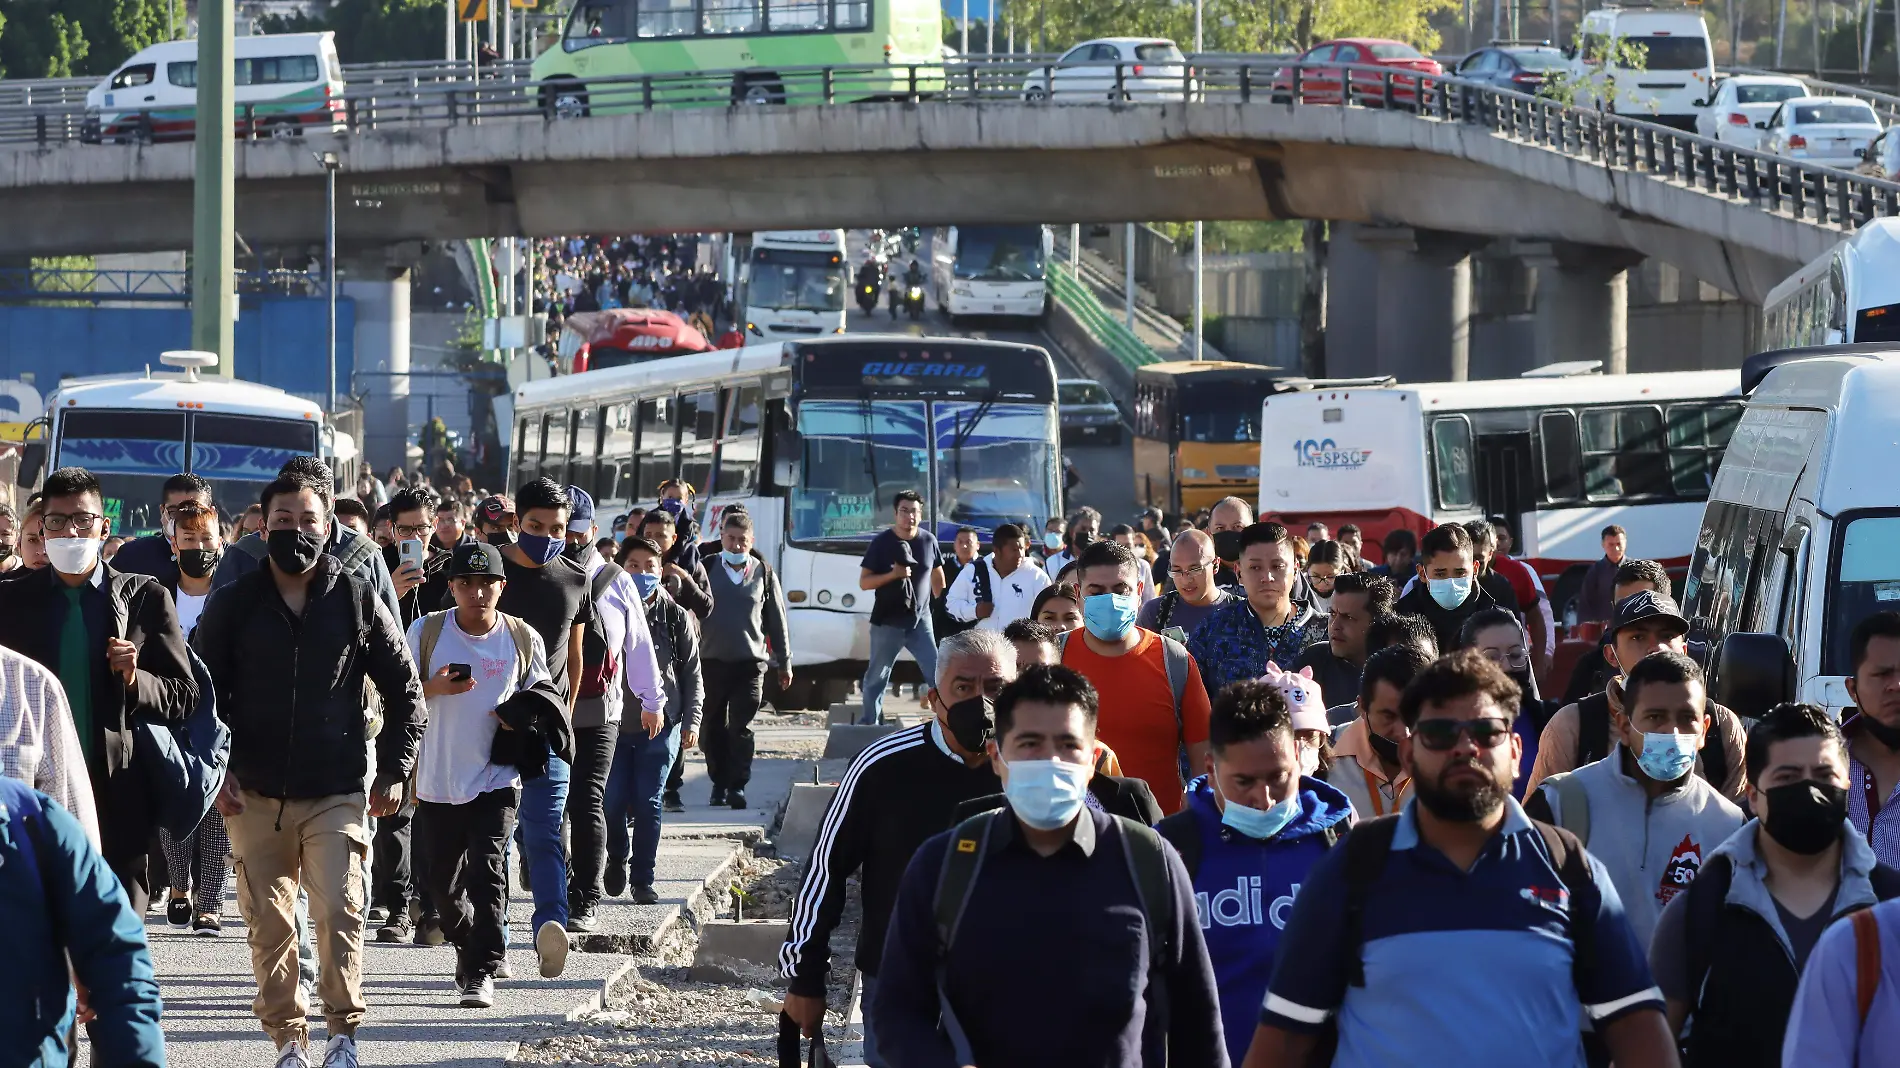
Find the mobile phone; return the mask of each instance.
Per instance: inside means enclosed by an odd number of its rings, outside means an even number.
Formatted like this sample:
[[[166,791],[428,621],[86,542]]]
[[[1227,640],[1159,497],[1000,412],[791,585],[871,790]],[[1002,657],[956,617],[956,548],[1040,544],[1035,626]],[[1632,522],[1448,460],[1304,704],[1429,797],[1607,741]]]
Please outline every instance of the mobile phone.
[[[419,571],[425,567],[426,551],[425,546],[420,540],[410,539],[404,539],[397,543],[400,563],[404,565],[414,565]]]
[[[472,678],[472,666],[462,663],[452,663],[446,666],[450,673],[449,677],[451,681],[462,682]]]

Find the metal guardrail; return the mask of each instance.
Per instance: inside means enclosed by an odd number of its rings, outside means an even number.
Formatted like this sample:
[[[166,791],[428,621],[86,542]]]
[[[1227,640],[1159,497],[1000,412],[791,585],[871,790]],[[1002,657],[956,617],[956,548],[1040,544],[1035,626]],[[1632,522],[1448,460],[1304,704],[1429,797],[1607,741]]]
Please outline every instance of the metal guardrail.
[[[348,90],[328,122],[305,126],[263,106],[239,108],[236,127],[246,139],[332,130],[349,135],[389,126],[440,126],[505,121],[562,121],[609,113],[685,107],[822,106],[876,102],[1043,102],[1055,105],[1138,106],[1202,101],[1265,107],[1351,106],[1410,113],[1422,119],[1478,127],[1500,136],[1813,223],[1851,229],[1875,218],[1900,216],[1900,184],[1737,147],[1644,121],[1448,77],[1381,66],[1223,60],[1193,63],[1136,74],[1136,64],[1096,65],[1094,77],[1078,81],[1076,70],[1051,64],[995,62],[916,65],[860,65],[665,73],[532,83],[510,75],[475,80],[374,85]],[[0,111],[0,143],[42,146],[96,136],[144,143],[169,137],[148,115],[122,129],[91,130],[83,108],[40,107]]]
[[[173,303],[189,302],[191,295],[190,272],[152,269],[112,269],[0,268],[0,304],[34,301]],[[234,291],[241,294],[315,297],[323,295],[323,278],[303,271],[280,270],[234,271]]]
[[[421,84],[470,80],[474,67],[469,60],[402,61],[347,64],[343,66],[344,84],[348,87],[415,82]],[[0,108],[71,105],[83,107],[88,93],[102,81],[103,76],[0,80]],[[526,79],[531,61],[523,59],[485,64],[480,70],[485,74],[497,73]]]
[[[1081,325],[1107,352],[1131,371],[1141,366],[1161,362],[1161,358],[1103,306],[1086,284],[1069,274],[1069,265],[1065,261],[1054,265],[1047,275],[1052,297],[1070,311]]]

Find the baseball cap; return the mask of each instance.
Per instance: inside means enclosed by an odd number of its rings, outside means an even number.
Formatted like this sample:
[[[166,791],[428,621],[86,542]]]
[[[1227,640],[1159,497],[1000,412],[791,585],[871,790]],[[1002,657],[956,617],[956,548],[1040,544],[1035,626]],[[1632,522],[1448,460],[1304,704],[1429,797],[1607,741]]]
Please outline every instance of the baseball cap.
[[[595,508],[592,496],[579,486],[569,485],[565,488],[571,502],[570,519],[567,528],[569,532],[586,534],[594,525]]]
[[[505,579],[505,571],[501,554],[497,548],[484,542],[462,542],[453,549],[448,574],[450,579],[466,576],[489,577],[499,579]]]
[[[1639,622],[1658,619],[1674,623],[1682,634],[1686,634],[1690,629],[1690,623],[1682,614],[1673,599],[1650,590],[1641,590],[1617,602],[1611,623],[1604,635],[1607,642],[1620,628]]]
[[[501,494],[494,494],[483,499],[475,508],[475,517],[479,520],[500,524],[506,516],[515,514],[515,508],[510,498]]]

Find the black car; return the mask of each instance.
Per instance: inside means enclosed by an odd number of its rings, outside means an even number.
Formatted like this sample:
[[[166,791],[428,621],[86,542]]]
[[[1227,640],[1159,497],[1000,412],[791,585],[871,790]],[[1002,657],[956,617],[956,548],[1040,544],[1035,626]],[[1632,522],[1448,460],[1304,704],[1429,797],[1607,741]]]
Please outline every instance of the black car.
[[[1547,75],[1567,68],[1568,62],[1562,51],[1545,42],[1531,43],[1494,42],[1489,46],[1475,51],[1460,61],[1452,71],[1454,76],[1499,88],[1535,95],[1544,85]]]
[[[1058,402],[1060,427],[1064,441],[1085,440],[1119,444],[1122,434],[1121,413],[1104,387],[1091,380],[1063,379],[1058,381]]]

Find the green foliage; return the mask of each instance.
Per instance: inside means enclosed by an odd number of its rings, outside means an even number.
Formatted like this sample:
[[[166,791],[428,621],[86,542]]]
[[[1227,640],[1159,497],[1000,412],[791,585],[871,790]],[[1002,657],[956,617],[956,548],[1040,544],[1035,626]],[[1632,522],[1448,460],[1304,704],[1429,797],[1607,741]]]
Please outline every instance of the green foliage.
[[[110,72],[136,51],[167,38],[167,3],[172,4],[172,25],[181,33],[185,24],[184,0],[7,0],[0,24],[0,76],[19,78],[97,76]]]
[[[1459,0],[1203,0],[1205,49],[1212,52],[1250,52],[1299,51],[1322,39],[1339,36],[1376,36],[1403,40],[1429,53],[1439,45],[1439,34],[1427,23],[1432,15],[1457,9]],[[1191,50],[1193,39],[1193,5],[1165,0],[1016,0],[1008,7],[1008,18],[1016,25],[1020,41],[1026,29],[1035,40],[1047,39],[1049,49],[1059,51],[1086,39],[1108,36],[1165,36]],[[977,40],[973,18],[972,43]]]
[[[1589,74],[1578,76],[1565,67],[1549,70],[1537,94],[1567,105],[1591,105],[1609,108],[1636,103],[1638,97],[1625,86],[1617,86],[1613,75],[1607,78]],[[1625,74],[1646,70],[1647,48],[1627,38],[1612,39],[1602,35],[1584,35],[1580,33],[1574,35],[1568,53],[1594,65],[1598,73],[1611,66]]]
[[[1303,223],[1299,221],[1212,221],[1204,224],[1204,237],[1209,254],[1238,254],[1268,252],[1297,252],[1303,248]],[[1192,253],[1192,223],[1153,223],[1153,227],[1174,241],[1177,249],[1183,253]]]
[[[335,31],[338,54],[345,63],[439,60],[444,48],[444,18],[442,0],[334,0],[327,9],[316,15],[269,16],[259,20],[259,32],[279,33]]]

